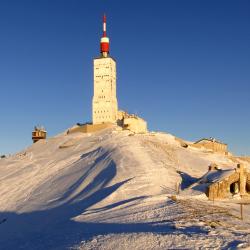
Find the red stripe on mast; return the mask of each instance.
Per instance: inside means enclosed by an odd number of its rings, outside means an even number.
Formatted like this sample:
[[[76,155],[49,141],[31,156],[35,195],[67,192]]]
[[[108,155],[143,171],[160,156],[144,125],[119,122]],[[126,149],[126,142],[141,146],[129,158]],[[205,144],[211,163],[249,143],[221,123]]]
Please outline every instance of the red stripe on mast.
[[[101,50],[102,55],[107,56],[108,53],[109,55],[109,39],[106,35],[106,16],[104,13],[103,18],[103,35],[101,39],[100,48],[100,52]]]

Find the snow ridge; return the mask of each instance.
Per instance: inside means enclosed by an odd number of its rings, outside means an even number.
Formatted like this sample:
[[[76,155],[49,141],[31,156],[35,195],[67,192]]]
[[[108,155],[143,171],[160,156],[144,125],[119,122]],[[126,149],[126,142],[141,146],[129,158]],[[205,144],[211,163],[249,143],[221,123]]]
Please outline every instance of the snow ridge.
[[[218,209],[207,215],[206,219],[201,219],[211,205],[203,194],[191,189],[174,199],[170,198],[176,193],[176,186],[180,183],[182,188],[186,188],[205,173],[210,162],[216,162],[221,165],[234,165],[233,161],[225,156],[213,154],[190,148],[183,148],[173,135],[161,133],[133,134],[127,131],[117,131],[113,128],[93,134],[68,134],[64,133],[44,141],[39,141],[21,152],[0,161],[0,246],[4,249],[67,249],[71,247],[82,249],[128,249],[131,245],[136,249],[151,249],[184,248],[192,248],[194,241],[199,249],[205,245],[209,247],[213,245],[218,248],[230,246],[248,245],[250,241],[247,229],[246,222],[241,222],[241,233],[240,240],[236,241],[238,229],[236,225],[239,221],[233,214],[235,210],[223,210],[222,216],[218,216],[222,210]],[[209,224],[216,218],[217,222],[214,231]],[[233,227],[229,230],[225,220],[229,221]],[[197,215],[190,217],[190,212]]]

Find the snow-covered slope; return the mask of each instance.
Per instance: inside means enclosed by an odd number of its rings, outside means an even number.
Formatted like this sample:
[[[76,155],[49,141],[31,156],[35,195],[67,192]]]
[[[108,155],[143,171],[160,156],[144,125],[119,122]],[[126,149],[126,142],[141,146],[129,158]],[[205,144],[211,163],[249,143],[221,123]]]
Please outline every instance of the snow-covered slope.
[[[231,231],[221,235],[222,230],[214,231],[207,237],[210,231],[209,220],[201,222],[199,216],[189,219],[186,207],[195,210],[197,205],[190,201],[182,202],[183,198],[195,194],[190,191],[179,200],[174,202],[169,199],[167,195],[175,193],[176,187],[180,182],[183,189],[191,184],[205,173],[209,164],[215,162],[220,165],[231,166],[236,165],[230,158],[217,154],[208,153],[201,150],[181,147],[179,142],[172,135],[160,133],[153,133],[132,135],[127,131],[116,131],[115,127],[93,134],[62,134],[44,141],[39,141],[23,151],[8,158],[0,160],[0,249],[62,249],[74,246],[83,249],[121,249],[133,247],[138,249],[192,247],[195,241],[201,248],[205,243],[211,247],[213,243],[218,247],[227,246],[250,241],[245,230],[246,225],[242,221],[242,239],[237,243],[237,234]],[[205,195],[201,195],[204,201],[196,200],[203,211],[210,206],[206,201]],[[223,216],[229,216],[232,224],[238,224],[238,219],[233,219],[226,211]],[[184,221],[188,223],[179,227]],[[187,240],[192,240],[190,245]]]

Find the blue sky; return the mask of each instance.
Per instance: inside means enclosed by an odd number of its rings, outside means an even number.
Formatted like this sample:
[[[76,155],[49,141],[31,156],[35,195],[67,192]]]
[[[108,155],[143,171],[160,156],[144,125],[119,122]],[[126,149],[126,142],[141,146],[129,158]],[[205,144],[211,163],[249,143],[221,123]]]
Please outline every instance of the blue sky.
[[[102,26],[101,21],[103,12],[107,13],[107,32],[111,42],[111,55],[116,59],[118,72],[117,91],[119,108],[139,115],[146,119],[150,130],[165,131],[188,140],[196,140],[202,137],[215,137],[229,144],[229,149],[236,154],[250,154],[250,2],[246,0],[205,1],[128,0],[124,1],[112,0],[106,1],[86,0],[0,0],[0,83],[1,87],[0,110],[0,154],[16,152],[31,144],[31,132],[34,125],[41,124],[45,126],[50,137],[79,122],[91,121],[91,105],[93,85],[92,59],[99,55],[99,44]]]

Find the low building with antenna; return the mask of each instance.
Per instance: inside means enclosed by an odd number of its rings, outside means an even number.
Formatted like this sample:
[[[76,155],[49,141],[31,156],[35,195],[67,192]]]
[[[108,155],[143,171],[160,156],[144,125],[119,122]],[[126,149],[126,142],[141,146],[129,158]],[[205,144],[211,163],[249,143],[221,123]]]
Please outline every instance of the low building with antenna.
[[[35,143],[40,140],[42,139],[46,139],[47,133],[47,132],[43,126],[35,126],[33,131],[32,132],[32,137],[33,143]]]

